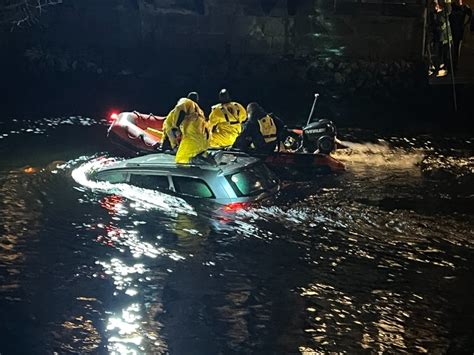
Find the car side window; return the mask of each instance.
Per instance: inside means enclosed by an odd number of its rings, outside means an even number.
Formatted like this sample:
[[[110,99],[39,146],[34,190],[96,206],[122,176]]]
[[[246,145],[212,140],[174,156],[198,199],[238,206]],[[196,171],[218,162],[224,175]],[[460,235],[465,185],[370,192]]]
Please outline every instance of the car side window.
[[[102,181],[106,181],[112,183],[122,183],[127,181],[127,174],[126,172],[114,171],[108,171],[110,172],[105,172],[97,174],[97,180]]]
[[[186,195],[202,198],[214,198],[214,194],[209,187],[203,180],[194,178],[180,177],[173,177],[173,180],[176,192]]]
[[[145,175],[133,173],[130,176],[130,184],[139,187],[154,190],[165,190],[169,189],[169,182],[167,176],[157,175]]]

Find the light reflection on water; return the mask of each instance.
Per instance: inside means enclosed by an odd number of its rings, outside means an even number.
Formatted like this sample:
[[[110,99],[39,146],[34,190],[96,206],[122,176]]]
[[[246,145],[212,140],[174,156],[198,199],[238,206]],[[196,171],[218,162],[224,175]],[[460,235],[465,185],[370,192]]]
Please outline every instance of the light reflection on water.
[[[136,263],[135,260],[155,259],[164,257],[177,262],[186,259],[176,252],[160,246],[161,235],[154,236],[155,242],[151,241],[140,232],[140,227],[145,226],[148,222],[137,220],[128,221],[129,224],[122,227],[116,226],[122,224],[122,220],[113,218],[117,215],[128,216],[129,212],[125,206],[121,196],[110,195],[104,197],[100,202],[101,207],[105,208],[111,217],[111,222],[106,225],[99,223],[94,230],[98,231],[102,230],[106,233],[97,235],[97,241],[120,252],[127,260],[113,258],[108,261],[95,261],[103,270],[103,274],[112,278],[115,287],[114,296],[122,298],[124,305],[115,311],[109,310],[106,331],[109,352],[118,354],[165,353],[166,345],[161,333],[161,324],[154,320],[153,310],[163,308],[162,301],[154,295],[152,303],[144,304],[140,301],[144,296],[141,291],[151,283],[159,281],[153,276],[148,276],[150,269],[146,268],[144,263]],[[169,265],[165,272],[172,272]],[[154,290],[161,285],[153,285]]]
[[[432,353],[460,352],[474,349],[469,330],[472,323],[472,273],[474,268],[472,143],[464,141],[455,146],[429,138],[390,137],[372,144],[354,143],[350,150],[337,154],[348,165],[348,172],[340,176],[326,176],[312,182],[289,183],[273,205],[263,205],[229,215],[202,209],[183,200],[141,189],[89,184],[84,169],[100,161],[92,150],[88,155],[49,167],[35,164],[35,157],[30,158],[31,169],[24,169],[23,163],[29,156],[13,156],[1,167],[0,254],[0,310],[5,320],[0,328],[1,339],[11,339],[0,352],[13,353],[13,349],[31,353],[63,352],[88,353],[300,353],[305,354],[335,352]],[[28,136],[20,127],[2,140]],[[86,136],[76,142],[82,146]]]

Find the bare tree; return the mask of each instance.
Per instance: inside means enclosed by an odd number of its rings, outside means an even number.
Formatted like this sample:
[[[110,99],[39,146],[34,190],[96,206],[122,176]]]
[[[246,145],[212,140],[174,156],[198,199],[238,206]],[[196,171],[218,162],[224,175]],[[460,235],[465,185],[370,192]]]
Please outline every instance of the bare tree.
[[[21,26],[30,25],[37,23],[45,8],[62,3],[62,0],[1,0],[0,9],[0,26],[2,27],[9,26],[11,30]]]

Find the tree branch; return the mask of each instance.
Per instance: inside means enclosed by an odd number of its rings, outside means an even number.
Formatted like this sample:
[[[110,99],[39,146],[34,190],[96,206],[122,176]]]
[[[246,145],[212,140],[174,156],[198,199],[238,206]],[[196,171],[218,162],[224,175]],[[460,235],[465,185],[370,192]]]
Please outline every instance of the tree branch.
[[[16,27],[20,27],[24,25],[30,25],[39,22],[39,18],[43,13],[45,8],[56,5],[61,4],[63,0],[3,0],[0,6],[0,27],[11,26],[12,32]]]

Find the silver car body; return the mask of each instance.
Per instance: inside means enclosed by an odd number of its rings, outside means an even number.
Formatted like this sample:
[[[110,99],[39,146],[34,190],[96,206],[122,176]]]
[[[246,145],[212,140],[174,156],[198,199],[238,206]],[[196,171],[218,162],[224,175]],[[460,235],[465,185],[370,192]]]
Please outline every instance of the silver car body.
[[[237,202],[252,202],[268,198],[279,190],[279,181],[275,176],[259,159],[241,154],[220,151],[216,153],[214,157],[216,164],[205,163],[193,164],[176,164],[174,155],[163,153],[150,154],[121,161],[95,171],[90,175],[92,179],[114,183],[126,183],[144,188],[173,193],[177,195],[208,199],[220,204],[227,204]]]

